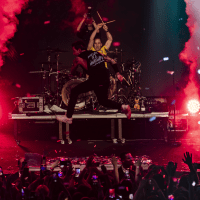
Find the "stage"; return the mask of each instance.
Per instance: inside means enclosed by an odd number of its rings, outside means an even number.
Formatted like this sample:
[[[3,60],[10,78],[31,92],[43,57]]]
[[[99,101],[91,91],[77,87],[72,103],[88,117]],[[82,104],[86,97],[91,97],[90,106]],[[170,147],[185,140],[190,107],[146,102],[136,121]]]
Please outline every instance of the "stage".
[[[70,127],[70,137],[73,143],[69,144],[66,141],[63,145],[59,138],[59,123],[55,120],[55,116],[48,116],[51,120],[30,120],[28,115],[24,120],[17,118],[21,122],[18,131],[18,137],[21,142],[18,146],[13,136],[14,119],[8,121],[8,124],[1,128],[0,140],[1,146],[0,150],[1,160],[1,165],[6,173],[14,173],[17,169],[17,159],[24,157],[26,153],[37,153],[42,155],[45,151],[49,160],[60,157],[69,157],[75,160],[79,158],[84,160],[92,154],[96,154],[98,157],[102,156],[102,159],[109,158],[113,153],[118,157],[122,151],[130,151],[133,157],[146,155],[151,159],[154,164],[165,165],[170,161],[178,162],[178,166],[177,170],[181,172],[188,171],[187,166],[182,162],[183,154],[187,151],[193,154],[193,162],[197,162],[200,160],[200,156],[198,153],[200,149],[198,131],[193,131],[173,133],[182,142],[182,146],[173,146],[165,142],[164,137],[163,128],[159,126],[160,119],[168,119],[165,112],[165,118],[160,117],[160,113],[153,122],[149,121],[150,117],[152,117],[152,113],[142,114],[138,119],[134,113],[130,121],[122,117],[121,120],[121,124],[123,128],[123,138],[125,138],[125,143],[123,143],[119,140],[114,144],[111,135],[111,119],[118,121],[117,116],[126,115],[119,113],[112,114],[107,115],[111,117],[104,118],[100,117],[95,119],[86,118],[82,118],[75,115],[73,123]],[[109,168],[112,168],[111,163],[107,163]],[[118,125],[115,123],[116,130]],[[100,116],[106,116],[101,114]],[[149,116],[146,119],[145,116]],[[36,168],[32,170],[37,170]]]
[[[80,120],[84,121],[86,120],[90,120],[90,123],[86,126],[90,128],[92,120],[95,120],[96,125],[92,131],[96,131],[97,127],[101,126],[101,123],[105,125],[105,120],[110,121],[110,125],[108,125],[104,126],[104,132],[106,131],[110,131],[110,140],[111,138],[115,144],[116,138],[120,140],[123,144],[125,142],[125,138],[123,136],[123,132],[127,132],[122,129],[123,125],[123,121],[128,121],[124,119],[126,119],[126,115],[115,110],[106,110],[101,112],[97,111],[93,111],[89,112],[81,111],[76,112],[73,116],[73,121]],[[66,114],[64,112],[60,113],[56,112],[52,113],[41,113],[26,113],[22,114],[22,113],[15,114],[10,113],[8,118],[14,121],[14,138],[18,145],[20,141],[18,137],[18,133],[21,125],[21,121],[26,121],[31,122],[37,124],[48,124],[55,123],[57,116]],[[146,120],[151,121],[149,122],[156,121],[160,124],[156,126],[162,127],[162,132],[161,137],[166,139],[167,135],[166,131],[167,127],[167,120],[169,116],[169,112],[153,112],[149,113],[139,111],[141,112],[132,112],[131,116],[131,120],[144,119],[144,127],[146,127]],[[73,129],[72,126],[67,123],[66,122],[64,130],[63,128],[63,122],[59,122],[58,132],[59,136],[58,137],[61,142],[61,144],[65,144],[65,138],[67,141],[70,145],[72,142],[70,136]],[[76,127],[84,127],[79,121]],[[104,121],[101,122],[100,119]],[[65,134],[67,136],[62,136]],[[87,132],[87,129],[84,130]],[[117,123],[117,128],[116,126]]]

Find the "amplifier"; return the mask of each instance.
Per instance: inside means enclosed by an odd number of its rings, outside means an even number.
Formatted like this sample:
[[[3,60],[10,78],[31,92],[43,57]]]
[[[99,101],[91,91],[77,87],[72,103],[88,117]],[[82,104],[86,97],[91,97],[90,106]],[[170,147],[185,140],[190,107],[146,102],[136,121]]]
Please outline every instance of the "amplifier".
[[[19,97],[18,104],[18,109],[19,113],[39,113],[43,112],[43,97]]]
[[[146,97],[145,105],[147,108],[146,110],[149,112],[168,112],[167,98],[163,97]]]

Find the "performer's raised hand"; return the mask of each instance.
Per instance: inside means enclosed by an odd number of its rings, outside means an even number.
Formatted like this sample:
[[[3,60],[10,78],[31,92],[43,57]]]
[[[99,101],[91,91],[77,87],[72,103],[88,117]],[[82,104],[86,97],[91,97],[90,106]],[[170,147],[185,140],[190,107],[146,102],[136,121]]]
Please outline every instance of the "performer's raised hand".
[[[116,154],[112,155],[111,161],[113,165],[113,166],[117,166],[117,157],[116,159],[115,155]]]
[[[85,19],[87,18],[87,14],[86,12],[83,16],[84,20]]]
[[[189,154],[189,152],[185,152],[187,153],[184,153],[184,159],[182,159],[184,163],[188,165],[189,166],[193,165],[192,164],[192,154]]]
[[[107,25],[103,24],[103,29],[107,32],[108,32],[108,28]]]
[[[96,26],[96,30],[99,30],[101,27],[102,29],[103,23],[101,23]]]

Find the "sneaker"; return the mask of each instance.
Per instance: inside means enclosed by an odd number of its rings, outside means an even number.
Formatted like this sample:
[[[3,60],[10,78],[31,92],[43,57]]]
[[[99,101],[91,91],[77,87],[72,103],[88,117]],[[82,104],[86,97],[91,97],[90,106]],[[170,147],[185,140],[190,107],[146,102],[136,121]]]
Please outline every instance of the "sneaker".
[[[67,118],[66,115],[61,115],[63,116],[56,116],[56,119],[61,122],[65,123],[72,124],[72,118]]]
[[[122,105],[122,112],[125,113],[125,114],[129,120],[131,117],[131,110],[129,105]]]

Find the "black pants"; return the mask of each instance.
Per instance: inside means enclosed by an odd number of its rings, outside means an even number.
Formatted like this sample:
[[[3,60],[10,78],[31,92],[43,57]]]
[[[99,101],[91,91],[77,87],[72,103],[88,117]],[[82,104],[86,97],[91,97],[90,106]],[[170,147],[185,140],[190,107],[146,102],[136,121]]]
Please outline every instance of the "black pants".
[[[109,80],[102,81],[100,82],[92,80],[89,79],[82,83],[81,83],[75,87],[71,90],[70,98],[67,111],[67,117],[70,118],[71,118],[74,112],[74,108],[76,104],[79,94],[94,90],[94,94],[95,93],[98,100],[99,104],[105,107],[116,109],[121,109],[121,104],[114,101],[108,99],[108,96]]]

